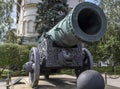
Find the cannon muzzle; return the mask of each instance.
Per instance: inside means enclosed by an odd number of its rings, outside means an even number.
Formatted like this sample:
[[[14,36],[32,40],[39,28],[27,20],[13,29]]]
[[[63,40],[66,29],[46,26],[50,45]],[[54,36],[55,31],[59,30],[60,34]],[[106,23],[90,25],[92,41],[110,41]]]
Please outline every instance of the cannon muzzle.
[[[97,5],[87,2],[83,2],[85,3],[81,3],[76,6],[67,16],[54,27],[50,30],[47,32],[47,36],[48,34],[51,40],[52,39],[57,45],[65,47],[70,47],[78,44],[83,41],[86,42],[92,42],[99,41],[103,36],[106,31],[106,18],[104,13]]]

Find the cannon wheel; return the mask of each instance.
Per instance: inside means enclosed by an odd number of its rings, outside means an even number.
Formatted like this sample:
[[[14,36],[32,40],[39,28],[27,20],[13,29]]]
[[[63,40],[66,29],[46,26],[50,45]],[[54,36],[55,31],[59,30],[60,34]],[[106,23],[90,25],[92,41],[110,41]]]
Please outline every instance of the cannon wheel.
[[[93,59],[91,54],[89,50],[85,48],[82,48],[82,52],[83,60],[83,66],[79,69],[75,69],[76,76],[78,77],[80,74],[81,73],[86,70],[94,69],[93,68]]]
[[[38,84],[40,71],[40,66],[39,53],[38,49],[35,47],[33,47],[30,52],[29,58],[29,62],[30,60],[33,64],[32,65],[33,70],[30,72],[29,73],[29,83],[31,87],[36,87]]]
[[[45,79],[49,79],[49,74],[45,74]]]

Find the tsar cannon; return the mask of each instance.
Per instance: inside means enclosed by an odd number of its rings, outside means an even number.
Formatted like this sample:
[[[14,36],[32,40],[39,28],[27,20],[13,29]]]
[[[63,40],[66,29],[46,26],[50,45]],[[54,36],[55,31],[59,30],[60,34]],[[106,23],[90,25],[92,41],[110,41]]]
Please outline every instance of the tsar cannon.
[[[97,5],[90,3],[86,2],[78,4],[63,20],[62,20],[55,26],[51,29],[48,31],[43,33],[39,40],[37,47],[33,47],[30,52],[29,61],[30,62],[25,63],[24,68],[28,73],[29,71],[29,79],[31,87],[34,87],[38,85],[39,77],[39,75],[44,74],[46,78],[50,78],[49,77],[50,74],[58,72],[60,69],[65,68],[69,68],[74,69],[77,77],[84,71],[89,70],[91,70],[93,67],[93,60],[91,54],[87,48],[84,48],[83,43],[87,43],[99,41],[104,35],[106,31],[106,18],[104,13]],[[88,73],[92,71],[87,72]]]

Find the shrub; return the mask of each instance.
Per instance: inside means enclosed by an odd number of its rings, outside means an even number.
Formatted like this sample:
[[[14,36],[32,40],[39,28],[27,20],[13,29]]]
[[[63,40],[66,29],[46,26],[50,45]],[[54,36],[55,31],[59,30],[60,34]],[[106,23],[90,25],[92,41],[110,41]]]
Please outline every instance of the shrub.
[[[120,67],[118,66],[115,67],[115,72],[113,72],[112,67],[112,66],[109,66],[105,67],[94,67],[95,70],[101,73],[106,73],[115,75],[114,74],[120,75]]]
[[[30,45],[21,45],[9,43],[4,43],[6,44],[0,44],[0,69],[1,67],[0,71],[1,69],[0,74],[1,74],[5,68],[9,68],[8,67],[12,69],[12,70],[17,69],[21,70],[22,69],[22,65],[27,61],[28,61],[29,57],[29,50],[30,50],[32,46]]]

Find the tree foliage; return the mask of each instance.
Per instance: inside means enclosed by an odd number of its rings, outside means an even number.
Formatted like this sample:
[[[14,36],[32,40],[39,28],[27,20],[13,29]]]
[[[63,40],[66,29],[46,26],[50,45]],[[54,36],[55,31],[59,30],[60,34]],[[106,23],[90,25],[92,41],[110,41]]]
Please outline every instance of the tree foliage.
[[[18,38],[16,34],[16,29],[13,29],[6,32],[6,34],[5,38],[6,38],[5,42],[8,43],[17,43],[17,38]]]
[[[2,73],[4,69],[8,67],[12,69],[12,70],[16,69],[20,69],[18,70],[22,69],[22,65],[27,61],[28,61],[29,57],[29,50],[30,50],[32,46],[28,45],[30,46],[26,45],[21,45],[9,43],[4,43],[6,44],[0,44],[0,75]]]
[[[37,8],[39,9],[37,10],[38,16],[36,18],[37,22],[36,20],[36,30],[40,35],[44,32],[48,31],[49,30],[54,26],[67,15],[68,11],[68,9],[67,0],[42,0],[42,2],[38,3]]]
[[[92,46],[90,48],[92,51],[94,59],[98,60],[102,60],[109,59],[115,62],[116,62],[120,61],[119,54],[120,56],[120,36],[119,38],[120,34],[120,1],[118,0],[102,0],[101,3],[101,9],[102,7],[106,15],[107,21],[107,31],[105,35],[102,40],[98,43],[96,44],[92,44]]]
[[[5,35],[6,30],[10,30],[11,29],[11,25],[13,21],[12,17],[11,19],[11,14],[13,6],[14,0],[0,0],[0,40],[3,41],[4,40],[3,37],[4,33]]]

